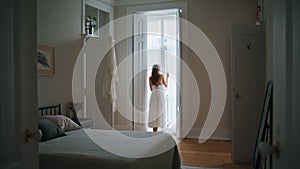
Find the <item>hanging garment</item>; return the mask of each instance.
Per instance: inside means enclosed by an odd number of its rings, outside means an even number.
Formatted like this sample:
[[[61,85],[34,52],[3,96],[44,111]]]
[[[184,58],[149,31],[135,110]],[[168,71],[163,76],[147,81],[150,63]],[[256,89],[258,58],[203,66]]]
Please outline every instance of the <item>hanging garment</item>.
[[[115,49],[113,46],[107,57],[107,63],[106,72],[104,78],[103,92],[103,96],[107,97],[111,97],[112,108],[112,112],[115,112],[116,110],[116,101],[117,97],[115,84],[118,80],[118,74],[117,63],[116,58]]]

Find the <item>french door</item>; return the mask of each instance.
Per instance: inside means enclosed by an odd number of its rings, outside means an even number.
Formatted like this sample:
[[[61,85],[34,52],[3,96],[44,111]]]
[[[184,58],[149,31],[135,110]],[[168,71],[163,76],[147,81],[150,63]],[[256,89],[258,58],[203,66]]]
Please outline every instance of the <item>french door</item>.
[[[161,71],[165,76],[168,71],[170,75],[168,88],[165,89],[167,109],[165,125],[161,130],[168,131],[172,133],[177,133],[178,125],[179,110],[180,76],[180,42],[179,44],[180,27],[178,19],[179,13],[179,9],[166,9],[164,10],[158,10],[137,12],[134,16],[133,60],[133,90],[132,97],[134,106],[133,115],[134,121],[133,126],[134,130],[152,130],[147,127],[149,104],[149,100],[151,93],[148,80],[151,74],[153,64],[159,64],[161,67]]]

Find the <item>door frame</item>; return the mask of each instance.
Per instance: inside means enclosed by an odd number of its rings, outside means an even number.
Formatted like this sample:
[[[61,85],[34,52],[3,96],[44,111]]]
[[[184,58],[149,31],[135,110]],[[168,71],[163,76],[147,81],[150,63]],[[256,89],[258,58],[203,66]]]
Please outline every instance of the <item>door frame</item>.
[[[299,156],[296,156],[300,153],[299,143],[300,139],[299,130],[300,125],[299,120],[300,115],[299,112],[299,103],[300,93],[299,86],[300,82],[299,77],[300,67],[299,52],[300,54],[299,45],[299,31],[300,23],[298,17],[300,13],[299,10],[300,2],[296,0],[284,1],[275,1],[267,0],[266,2],[266,16],[265,14],[266,37],[268,72],[268,78],[273,81],[274,86],[273,93],[273,121],[272,138],[273,144],[279,143],[279,158],[272,154],[270,157],[272,158],[272,167],[275,169],[279,169],[288,167],[291,168],[299,168]]]
[[[180,18],[182,18],[186,20],[188,20],[187,6],[187,2],[166,2],[168,3],[154,4],[141,5],[131,6],[127,7],[126,12],[127,10],[127,15],[131,15],[138,12],[155,10],[172,9],[178,8],[183,10],[180,13]],[[186,77],[182,76],[186,72],[182,72],[182,65],[180,69],[179,77],[180,76],[181,77],[180,84],[181,88],[179,101],[179,106],[178,111],[180,112],[178,118],[176,137],[181,138],[183,138],[182,131],[182,112],[181,114],[182,107],[187,107],[186,105],[182,105],[182,95],[181,93],[185,92],[189,89],[186,89],[182,88],[184,81],[184,86],[188,86],[188,81],[184,79]],[[182,45],[182,43],[180,43],[180,59],[186,63],[188,63],[188,48],[186,45]],[[187,37],[187,33],[188,34],[185,23],[180,22],[180,28],[181,32],[180,35],[180,39],[184,37],[188,38]],[[127,40],[127,56],[128,56],[132,55],[133,46],[132,42],[133,41]],[[132,30],[129,28],[133,28],[133,25],[129,25],[134,23],[132,20],[127,26],[127,31],[128,31]],[[127,65],[128,71],[128,72],[132,72],[133,70],[129,67],[132,65]],[[182,42],[183,41],[187,42],[187,38],[181,41]],[[128,106],[127,110],[132,110]],[[131,31],[127,33],[131,34]]]
[[[138,15],[133,15],[133,31],[137,30],[137,34],[133,37],[133,43],[132,41],[133,46],[132,50],[135,51],[139,51],[133,53],[132,61],[133,65],[133,76],[132,76],[134,80],[132,80],[132,97],[130,97],[134,100],[132,102],[134,106],[132,115],[134,122],[132,123],[133,125],[133,130],[142,131],[147,129],[146,125],[147,124],[143,123],[146,119],[144,116],[146,100],[145,98],[146,96],[146,92],[137,92],[136,94],[136,91],[146,91],[146,89],[148,85],[147,81],[142,82],[142,80],[144,76],[147,72],[146,73],[143,69],[147,64],[147,62],[144,56],[145,55],[147,55],[143,49],[147,48],[147,36],[142,32],[147,31],[147,29],[146,25],[147,21],[145,17],[142,15],[136,14]],[[135,81],[136,79],[138,84],[137,86]],[[134,64],[137,63],[139,64]]]
[[[1,28],[1,46],[0,46],[3,56],[0,57],[0,64],[1,74],[0,78],[2,82],[0,85],[1,97],[0,107],[1,107],[0,121],[1,125],[1,138],[0,142],[1,152],[1,160],[0,168],[6,169],[25,168],[38,169],[38,142],[33,138],[31,138],[28,143],[25,138],[25,132],[27,129],[33,133],[33,136],[38,136],[37,113],[37,53],[36,49],[37,43],[37,0],[31,0],[25,1],[21,0],[6,0],[1,3],[1,21],[7,25]]]

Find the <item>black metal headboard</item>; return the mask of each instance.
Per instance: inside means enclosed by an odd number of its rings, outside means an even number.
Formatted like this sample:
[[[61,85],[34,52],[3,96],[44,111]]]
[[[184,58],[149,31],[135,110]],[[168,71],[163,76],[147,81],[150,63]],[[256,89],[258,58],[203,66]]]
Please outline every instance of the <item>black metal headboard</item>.
[[[61,115],[61,104],[60,104],[53,106],[39,107],[38,109],[38,113],[41,115]]]

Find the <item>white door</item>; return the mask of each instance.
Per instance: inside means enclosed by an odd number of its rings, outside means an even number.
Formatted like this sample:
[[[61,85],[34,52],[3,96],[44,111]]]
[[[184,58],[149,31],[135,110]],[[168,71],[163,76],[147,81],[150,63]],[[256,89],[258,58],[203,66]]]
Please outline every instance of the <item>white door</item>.
[[[146,35],[147,29],[147,17],[143,15],[139,14],[135,14],[134,17],[134,26],[133,51],[134,49],[133,58],[133,82],[131,83],[133,88],[133,102],[134,108],[133,119],[134,121],[133,126],[134,130],[142,130],[142,131],[146,130],[147,107],[146,92],[146,88],[148,87],[147,74],[147,34]]]
[[[261,26],[251,25],[233,25],[232,34],[232,111],[232,158],[233,162],[248,162],[252,161],[254,149],[260,116],[262,109],[265,87],[265,63],[263,30]]]
[[[93,120],[94,128],[99,129],[111,129],[113,122],[113,116],[111,98],[107,93],[110,92],[110,88],[104,88],[104,86],[111,84],[111,74],[106,72],[107,67],[108,65],[107,61],[107,57],[113,57],[109,54],[107,54],[109,50],[112,46],[112,37],[108,36],[102,37],[92,38],[88,39],[85,45],[85,59],[84,73],[85,103],[85,114],[87,118],[92,118]]]
[[[299,132],[300,126],[300,106],[299,102],[300,98],[300,80],[299,76],[300,70],[300,50],[299,46],[300,42],[300,36],[299,32],[300,28],[300,22],[299,18],[300,14],[300,0],[291,0],[289,1],[269,1],[270,9],[267,14],[267,42],[270,70],[270,77],[273,81],[274,86],[273,95],[273,139],[273,144],[279,142],[279,158],[272,154],[272,166],[269,168],[280,169],[286,168],[293,169],[300,169],[300,164],[299,156],[300,152],[300,136]]]
[[[0,48],[1,52],[0,63],[0,82],[0,90],[1,96],[0,101],[0,108],[1,112],[0,121],[0,160],[0,169],[38,169],[38,143],[31,137],[27,142],[25,139],[25,131],[27,130],[32,133],[37,133],[37,87],[36,54],[36,28],[37,4],[36,0],[29,0],[25,1],[19,0],[3,0],[0,7],[1,15],[0,14],[2,24],[0,33],[1,43]]]

